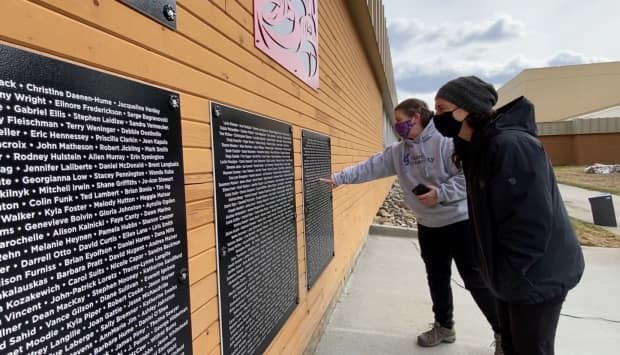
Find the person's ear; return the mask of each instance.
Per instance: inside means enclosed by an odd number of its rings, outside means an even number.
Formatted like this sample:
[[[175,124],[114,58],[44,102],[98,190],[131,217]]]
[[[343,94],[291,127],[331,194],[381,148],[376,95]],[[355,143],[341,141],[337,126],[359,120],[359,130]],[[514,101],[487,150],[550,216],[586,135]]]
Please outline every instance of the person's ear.
[[[452,112],[453,118],[460,122],[464,121],[465,119],[469,114],[469,112],[461,108],[457,108],[456,110]]]

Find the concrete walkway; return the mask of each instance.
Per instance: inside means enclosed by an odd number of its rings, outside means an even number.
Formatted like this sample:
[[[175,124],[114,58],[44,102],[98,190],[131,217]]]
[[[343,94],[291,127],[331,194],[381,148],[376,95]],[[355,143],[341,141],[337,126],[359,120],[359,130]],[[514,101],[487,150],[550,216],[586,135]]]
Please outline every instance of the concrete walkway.
[[[434,348],[424,349],[415,344],[416,334],[425,330],[433,318],[424,269],[417,247],[417,239],[371,235],[356,267],[331,317],[326,330],[317,348],[316,355],[451,354],[492,354],[492,332],[467,291],[453,283],[457,340],[455,344],[444,344]],[[587,271],[581,284],[568,297],[563,313],[578,316],[603,317],[620,321],[620,282],[616,279],[620,271],[620,249],[584,248],[587,261]],[[620,324],[607,322],[595,319],[587,320],[561,317],[556,345],[556,353],[562,355],[617,354],[620,347]],[[456,275],[455,282],[462,283]]]
[[[570,216],[586,222],[593,223],[593,220],[591,208],[588,198],[601,195],[602,193],[597,191],[589,190],[567,185],[558,184],[560,191],[568,212]],[[612,195],[616,218],[617,222],[620,223],[620,196],[616,195]],[[618,236],[620,236],[620,227],[603,227]]]

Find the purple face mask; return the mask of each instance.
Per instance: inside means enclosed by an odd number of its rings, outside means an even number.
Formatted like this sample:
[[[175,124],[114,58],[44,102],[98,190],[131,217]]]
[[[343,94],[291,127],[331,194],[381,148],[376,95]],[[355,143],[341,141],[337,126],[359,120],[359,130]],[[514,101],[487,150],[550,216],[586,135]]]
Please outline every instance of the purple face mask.
[[[409,120],[397,123],[394,125],[395,129],[399,136],[403,138],[403,139],[407,139],[411,130],[413,126],[414,125],[413,120]]]

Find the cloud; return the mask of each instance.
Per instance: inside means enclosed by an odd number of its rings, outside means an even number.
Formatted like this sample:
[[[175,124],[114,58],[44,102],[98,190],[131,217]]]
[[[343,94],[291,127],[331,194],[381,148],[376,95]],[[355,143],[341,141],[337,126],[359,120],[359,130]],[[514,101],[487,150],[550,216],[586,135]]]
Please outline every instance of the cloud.
[[[503,62],[487,62],[480,60],[469,60],[467,56],[460,60],[451,59],[448,61],[440,57],[431,60],[413,61],[401,60],[395,68],[396,82],[400,99],[404,95],[429,97],[446,82],[459,76],[468,75],[476,75],[486,81],[493,83],[496,87],[500,87],[513,78],[525,69],[543,67],[593,63],[609,61],[605,58],[588,56],[581,53],[568,50],[562,50],[547,58],[537,59],[532,59],[522,55],[517,55]]]
[[[522,70],[530,66],[530,62],[522,56],[516,56],[501,65],[479,61],[452,61],[448,62],[440,58],[434,60],[423,62],[418,62],[400,63],[396,68],[396,80],[398,89],[406,92],[421,93],[426,93],[435,91],[446,82],[459,76],[468,75],[475,75],[496,85],[501,85],[516,75]]]
[[[417,93],[406,91],[402,91],[402,90],[398,92],[398,102],[400,102],[406,99],[411,98],[416,98],[423,101],[433,110],[434,104],[434,100],[435,92],[422,93],[418,92]]]
[[[522,22],[516,20],[509,16],[501,16],[493,20],[482,24],[472,25],[465,24],[458,36],[452,42],[453,45],[465,45],[478,42],[498,42],[519,37],[523,34],[525,26]]]
[[[581,53],[575,52],[568,50],[563,50],[551,57],[547,62],[547,66],[563,66],[570,65],[585,64],[610,61],[609,59],[600,57],[593,57],[587,56]]]
[[[451,47],[460,47],[478,43],[495,43],[522,36],[524,32],[525,25],[520,21],[516,20],[506,14],[479,24],[466,22],[458,24],[451,24],[443,23],[435,25],[429,25],[417,19],[407,20],[400,18],[393,21],[388,25],[388,30],[390,37],[390,41],[396,50],[404,48],[409,45],[416,45],[424,43],[429,44],[440,44]]]
[[[432,42],[442,38],[445,30],[442,26],[436,27],[428,26],[422,22],[416,19],[410,20],[405,20],[400,17],[387,26],[390,39],[390,43],[397,48],[401,48],[420,42]]]
[[[396,81],[398,89],[410,92],[428,92],[436,90],[443,84],[449,80],[457,77],[459,73],[454,68],[448,67],[436,67],[434,68],[428,64],[417,64],[411,66],[404,72],[397,76]]]

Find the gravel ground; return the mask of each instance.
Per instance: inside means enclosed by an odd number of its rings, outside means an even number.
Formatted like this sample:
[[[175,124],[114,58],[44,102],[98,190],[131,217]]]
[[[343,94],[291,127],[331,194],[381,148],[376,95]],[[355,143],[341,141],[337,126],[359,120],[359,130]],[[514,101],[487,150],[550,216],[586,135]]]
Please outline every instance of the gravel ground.
[[[413,213],[406,205],[403,198],[403,192],[397,180],[393,185],[386,199],[383,204],[379,209],[374,220],[374,223],[384,225],[389,225],[403,227],[414,227],[416,224],[416,219]]]

